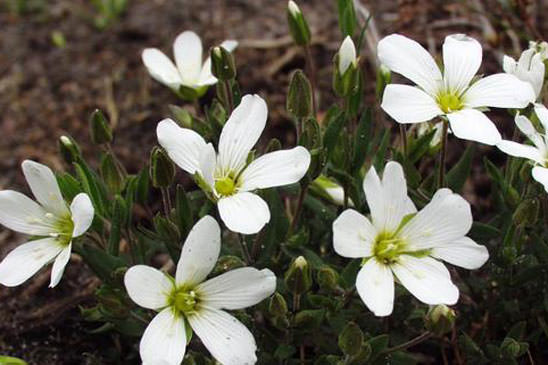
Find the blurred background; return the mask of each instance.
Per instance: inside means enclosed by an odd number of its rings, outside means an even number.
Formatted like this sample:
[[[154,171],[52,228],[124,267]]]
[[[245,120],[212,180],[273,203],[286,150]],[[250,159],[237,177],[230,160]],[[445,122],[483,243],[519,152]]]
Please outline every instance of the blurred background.
[[[293,43],[287,30],[286,0],[121,0],[115,9],[106,7],[104,0],[1,0],[0,5],[0,174],[0,189],[13,189],[28,193],[19,165],[27,157],[46,164],[57,170],[66,168],[58,153],[57,140],[62,135],[69,134],[79,142],[85,156],[93,160],[95,151],[89,139],[88,117],[95,108],[103,109],[115,127],[115,151],[130,173],[134,173],[147,162],[150,150],[156,143],[155,129],[157,122],[169,115],[168,104],[185,105],[165,87],[151,79],[141,61],[141,52],[146,47],[158,47],[172,57],[171,47],[176,35],[185,30],[193,30],[201,36],[205,51],[226,39],[237,39],[240,43],[235,53],[239,80],[243,93],[258,93],[265,97],[269,106],[269,123],[263,141],[275,136],[288,146],[295,144],[292,122],[285,110],[285,96],[290,72],[305,65],[304,55]],[[375,41],[390,33],[399,32],[417,40],[433,53],[438,55],[445,36],[452,33],[466,33],[478,39],[484,48],[484,61],[480,72],[487,74],[501,72],[502,54],[518,57],[530,40],[543,40],[548,30],[544,17],[548,12],[548,1],[520,0],[466,0],[456,1],[390,0],[376,1],[362,0],[354,2],[361,21],[372,15],[366,43],[361,52],[366,73],[369,103],[378,105],[375,99]],[[112,339],[91,335],[79,319],[78,305],[83,305],[90,299],[97,284],[83,264],[76,263],[67,267],[67,274],[55,290],[47,289],[48,271],[18,289],[0,288],[0,354],[19,354],[27,360],[42,364],[83,363],[81,354],[85,352],[88,363],[94,363],[95,355],[111,347]],[[335,0],[299,0],[299,4],[309,23],[313,34],[312,50],[318,74],[319,120],[334,100],[331,89],[332,59],[342,40],[338,29]],[[494,148],[485,148],[476,157],[479,161],[465,190],[466,197],[474,207],[474,216],[488,215],[490,182],[481,165],[481,157],[488,153],[490,160],[503,162],[506,158]],[[0,232],[0,258],[25,239],[1,227]],[[512,118],[503,111],[491,115],[505,136],[509,137],[513,128]],[[450,139],[449,164],[465,149],[465,142]],[[211,89],[202,102],[207,105],[213,93]],[[385,121],[387,127],[395,126],[392,121]],[[109,346],[101,347],[101,341],[108,341]]]

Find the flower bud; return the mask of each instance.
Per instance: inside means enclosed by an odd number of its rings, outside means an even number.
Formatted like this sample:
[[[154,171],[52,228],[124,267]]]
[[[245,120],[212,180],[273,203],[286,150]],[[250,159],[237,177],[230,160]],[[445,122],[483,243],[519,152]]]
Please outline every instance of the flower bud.
[[[286,104],[287,111],[296,118],[301,118],[313,115],[312,96],[312,90],[310,82],[301,70],[296,70],[293,74],[291,78]]]
[[[127,176],[127,173],[122,165],[116,159],[114,155],[110,153],[106,153],[101,160],[100,167],[100,172],[102,177],[110,191],[114,193],[118,193],[121,192],[125,185],[125,181]]]
[[[381,64],[378,69],[377,71],[376,80],[376,95],[378,99],[382,98],[383,93],[386,86],[386,85],[390,84],[391,80],[391,73],[390,71],[385,65]]]
[[[342,97],[346,97],[354,93],[359,84],[358,60],[356,54],[356,50],[353,42],[350,36],[347,36],[343,42],[334,60],[334,69],[333,88],[338,95]]]
[[[308,310],[303,310],[297,313],[294,318],[294,323],[297,327],[309,329],[316,328],[320,326],[323,321],[325,317],[326,309],[310,309]]]
[[[218,79],[224,81],[234,79],[236,76],[236,68],[234,58],[232,54],[227,50],[223,47],[219,46],[213,47],[210,53],[211,61],[211,68],[212,74]]]
[[[81,156],[81,152],[79,146],[73,138],[69,136],[64,135],[59,138],[59,147],[60,153],[65,161],[69,164],[79,160]]]
[[[150,176],[153,186],[157,188],[166,187],[170,186],[173,182],[175,177],[175,167],[173,163],[164,150],[158,147],[154,147],[151,153],[150,162]]]
[[[184,128],[191,129],[193,128],[193,118],[192,116],[187,110],[176,105],[170,104],[168,107],[170,111],[178,125]]]
[[[353,322],[349,322],[343,329],[338,338],[338,345],[341,350],[345,355],[352,356],[357,355],[360,351],[362,347],[364,336],[363,338],[363,333],[357,324]]]
[[[308,263],[303,256],[300,256],[294,259],[289,268],[286,272],[284,279],[287,286],[291,291],[297,294],[301,294],[307,291],[311,286],[312,282],[310,268]]]
[[[455,319],[456,315],[454,311],[450,308],[445,305],[437,305],[430,308],[425,319],[425,325],[426,329],[438,336],[441,336],[451,330],[454,324]]]
[[[296,44],[301,46],[306,45],[310,43],[310,31],[307,23],[299,7],[294,1],[290,0],[287,7],[287,15],[290,33],[292,37]]]
[[[98,145],[107,143],[111,142],[113,138],[112,131],[105,116],[101,110],[97,109],[91,114],[90,123],[90,133],[91,139],[93,143]]]
[[[282,149],[282,146],[280,141],[276,138],[272,138],[269,142],[266,148],[264,153],[266,154],[267,153],[277,151]]]
[[[288,311],[288,310],[287,304],[283,296],[277,292],[275,292],[270,299],[268,306],[268,311],[272,316],[277,317],[282,317],[286,315]]]
[[[339,277],[338,273],[329,266],[323,266],[318,270],[317,275],[317,282],[321,289],[328,291],[334,291],[338,287],[338,283]]]
[[[503,341],[500,347],[503,355],[507,358],[515,358],[520,356],[527,351],[528,347],[527,343],[521,343],[510,337],[506,337]]]
[[[213,274],[218,275],[228,271],[243,267],[246,265],[239,257],[231,255],[226,255],[220,257],[213,271]]]

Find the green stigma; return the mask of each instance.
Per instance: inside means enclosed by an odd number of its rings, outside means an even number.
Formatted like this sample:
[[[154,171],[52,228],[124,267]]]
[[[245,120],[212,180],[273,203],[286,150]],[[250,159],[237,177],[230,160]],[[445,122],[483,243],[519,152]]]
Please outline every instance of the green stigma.
[[[463,108],[463,104],[459,97],[456,95],[452,93],[445,93],[438,96],[437,101],[439,106],[445,114],[446,113],[453,112],[459,110]]]
[[[391,233],[384,232],[379,234],[375,240],[374,247],[374,256],[381,262],[388,264],[395,262],[397,257],[404,252],[407,246],[406,242],[401,238]]]
[[[70,215],[65,216],[67,217],[60,218],[55,222],[56,232],[57,232],[55,237],[57,241],[63,246],[67,246],[71,241],[74,228],[74,224]],[[46,214],[51,214],[50,212]]]
[[[215,181],[215,189],[220,195],[225,196],[229,196],[235,193],[236,189],[236,184],[233,178],[229,176],[222,178]]]
[[[188,314],[194,312],[196,308],[198,300],[196,292],[194,290],[190,290],[180,289],[175,292],[172,296],[172,306],[180,313]]]

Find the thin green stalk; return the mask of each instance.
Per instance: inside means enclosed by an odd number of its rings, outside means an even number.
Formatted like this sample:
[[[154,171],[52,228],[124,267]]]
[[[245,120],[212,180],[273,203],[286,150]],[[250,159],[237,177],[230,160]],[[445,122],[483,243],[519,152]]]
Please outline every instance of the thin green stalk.
[[[438,181],[438,187],[441,188],[444,186],[445,174],[446,152],[447,146],[448,124],[448,123],[445,119],[441,122],[443,123],[442,136],[440,152],[439,176]]]
[[[428,339],[434,335],[431,332],[427,331],[420,335],[406,342],[396,346],[389,348],[386,349],[381,352],[383,354],[387,354],[402,350],[404,350],[408,348],[416,345]]]
[[[310,46],[307,44],[303,46],[305,54],[306,64],[311,86],[312,92],[312,100],[313,114],[315,118],[317,110],[316,107],[316,74],[315,65],[311,53]]]
[[[292,234],[297,226],[298,221],[302,212],[304,200],[308,190],[308,184],[304,184],[306,185],[301,185],[301,188],[300,193],[298,198],[297,207],[290,226],[289,233]]]
[[[248,249],[247,245],[244,238],[242,234],[238,234],[240,247],[242,252],[243,257],[246,264],[249,265],[252,263],[251,256]]]

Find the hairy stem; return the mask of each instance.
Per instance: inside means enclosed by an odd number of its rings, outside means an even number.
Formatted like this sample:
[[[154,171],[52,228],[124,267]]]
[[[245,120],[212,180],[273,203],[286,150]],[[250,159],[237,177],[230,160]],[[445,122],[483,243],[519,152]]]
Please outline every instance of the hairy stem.
[[[445,119],[441,122],[443,123],[442,136],[440,152],[439,178],[438,181],[438,188],[442,188],[444,186],[445,174],[445,170],[447,143],[448,127],[448,123]]]

